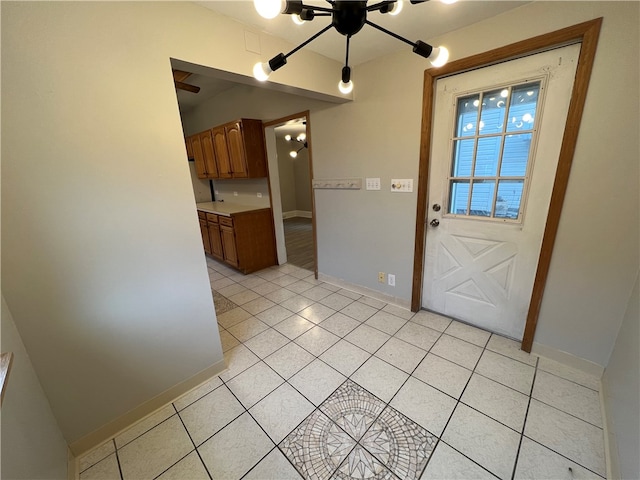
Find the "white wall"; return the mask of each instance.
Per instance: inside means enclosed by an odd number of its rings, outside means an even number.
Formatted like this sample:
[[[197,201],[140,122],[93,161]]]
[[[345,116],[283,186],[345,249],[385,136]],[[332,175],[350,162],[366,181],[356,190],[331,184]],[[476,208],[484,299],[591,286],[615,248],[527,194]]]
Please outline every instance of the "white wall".
[[[640,450],[640,440],[638,430],[640,423],[640,283],[637,276],[634,289],[628,303],[625,315],[610,359],[603,377],[603,386],[609,431],[610,442],[615,446],[612,450],[614,457],[612,461],[617,468],[619,475],[612,478],[633,479],[640,478],[640,460],[637,455]]]
[[[3,297],[1,308],[1,352],[13,352],[14,357],[11,371],[7,382],[2,408],[1,422],[2,438],[1,455],[2,461],[0,475],[5,480],[23,479],[27,480],[44,479],[67,479],[67,446],[17,330],[12,316]]]
[[[283,212],[289,212],[297,210],[294,164],[297,160],[290,157],[289,152],[291,149],[291,143],[286,141],[283,137],[276,136],[276,141],[278,165],[278,169],[280,185],[280,194]]]
[[[199,231],[170,63],[172,57],[248,76],[260,56],[243,48],[245,27],[194,4],[183,2],[121,2],[2,2],[2,278],[4,295],[66,441],[72,443],[219,361],[222,356]],[[339,63],[302,51],[293,63],[273,80],[314,91],[333,93],[335,81],[323,71],[339,70]],[[259,34],[264,51],[286,51],[290,44]]]

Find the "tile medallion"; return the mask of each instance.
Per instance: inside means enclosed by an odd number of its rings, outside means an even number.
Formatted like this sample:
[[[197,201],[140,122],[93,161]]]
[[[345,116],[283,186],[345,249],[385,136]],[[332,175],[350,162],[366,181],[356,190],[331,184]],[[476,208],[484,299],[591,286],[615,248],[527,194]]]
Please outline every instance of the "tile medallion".
[[[352,381],[347,380],[316,410],[280,443],[280,448],[303,476],[309,479],[345,478],[366,479],[415,479],[419,478],[436,443],[437,438],[415,423]]]

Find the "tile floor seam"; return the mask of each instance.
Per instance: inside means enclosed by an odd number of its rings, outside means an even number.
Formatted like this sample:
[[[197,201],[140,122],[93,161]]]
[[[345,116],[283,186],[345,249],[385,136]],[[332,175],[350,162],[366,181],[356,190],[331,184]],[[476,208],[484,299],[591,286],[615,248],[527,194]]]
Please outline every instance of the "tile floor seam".
[[[534,397],[530,397],[534,400],[553,409],[565,414],[571,417],[587,424],[600,430],[604,432],[604,428],[601,426],[596,425],[588,421],[569,412],[567,412],[555,406]]]
[[[606,479],[606,478],[592,469],[575,460],[571,458],[536,440],[524,434],[523,433],[523,437],[530,441],[535,443],[552,452],[562,457],[568,461],[575,464],[596,475],[601,478]]]
[[[497,479],[499,478],[496,474],[492,472],[484,466],[471,458],[445,441],[441,439],[439,439],[438,446],[441,442],[442,443],[446,445],[450,448],[454,450],[461,455],[482,469],[487,472],[493,477]],[[426,467],[425,465],[425,469],[426,471]],[[435,447],[434,450],[435,452]]]
[[[115,436],[112,440],[114,447],[115,451],[114,452],[116,456],[116,459],[121,480],[124,480],[124,476],[122,470],[119,457],[118,452],[117,446],[115,440]]]
[[[520,437],[516,454],[516,456],[512,471],[511,480],[514,480],[517,469],[518,463],[520,459],[520,453],[523,440],[528,417],[529,411],[531,405],[533,392],[538,369],[537,367],[540,360],[536,359],[536,364],[534,368],[534,373],[528,397],[527,407],[525,413],[524,421],[522,427],[522,432],[520,432]]]
[[[590,387],[575,381],[546,370],[539,368],[540,370],[541,371],[545,373],[569,382],[592,391],[599,394],[599,390],[596,390]],[[580,372],[583,373],[585,372]]]
[[[189,455],[195,451],[195,452],[198,457],[210,480],[214,480],[206,464],[201,456],[197,446],[194,441],[192,436],[182,418],[174,403],[172,404],[175,411],[192,443],[194,447],[193,451],[188,453],[184,458]],[[211,393],[221,386],[215,389],[210,392]],[[181,461],[180,459],[176,464]],[[201,399],[205,397],[205,394]],[[171,468],[173,467],[168,467]]]

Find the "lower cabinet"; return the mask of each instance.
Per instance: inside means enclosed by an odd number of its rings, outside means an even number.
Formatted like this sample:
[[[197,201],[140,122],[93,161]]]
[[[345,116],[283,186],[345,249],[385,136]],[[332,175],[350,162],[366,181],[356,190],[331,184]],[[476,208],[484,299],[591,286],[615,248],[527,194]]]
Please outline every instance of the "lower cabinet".
[[[270,209],[261,209],[225,216],[199,211],[199,216],[205,252],[215,258],[222,261],[246,274],[277,264],[275,238]]]

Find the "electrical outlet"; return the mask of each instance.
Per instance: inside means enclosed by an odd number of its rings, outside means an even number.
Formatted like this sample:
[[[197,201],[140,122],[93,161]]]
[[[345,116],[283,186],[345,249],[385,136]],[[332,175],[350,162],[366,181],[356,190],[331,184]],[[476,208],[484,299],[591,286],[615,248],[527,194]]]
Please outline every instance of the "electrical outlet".
[[[383,272],[379,272],[378,275],[378,280],[380,283],[384,283],[385,281],[385,273]]]
[[[395,275],[393,274],[388,274],[388,285],[391,286],[395,286]]]
[[[391,179],[391,192],[402,192],[409,193],[413,192],[413,179]]]
[[[233,196],[238,196],[238,192],[236,191],[234,191],[233,194]]]
[[[262,198],[262,193],[260,192],[257,193],[257,198]]]

